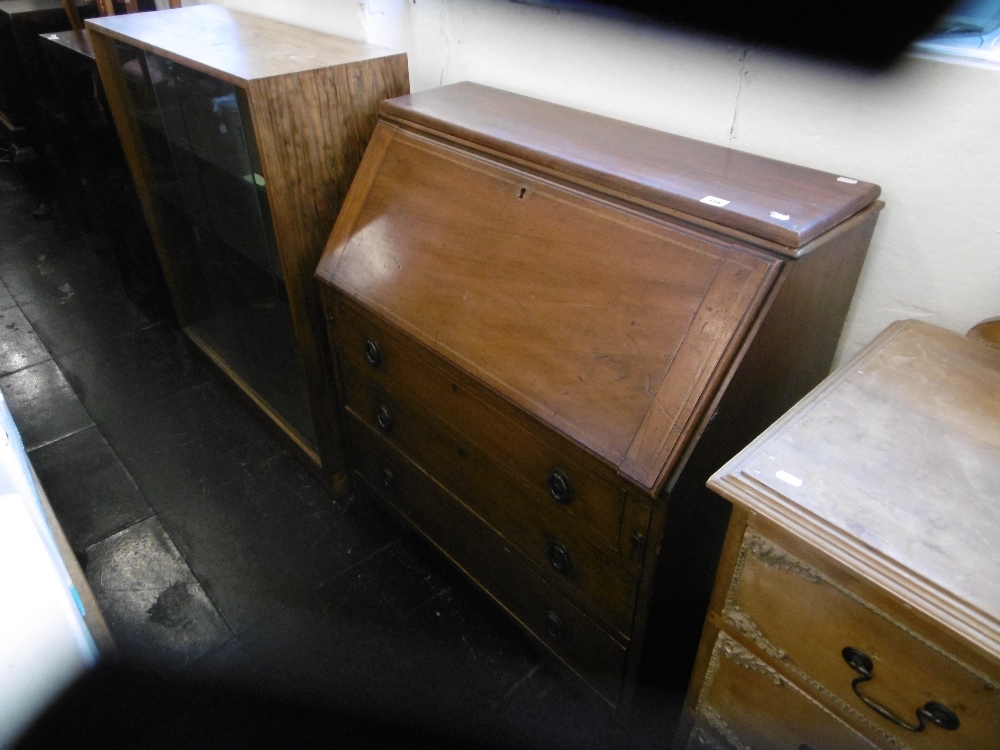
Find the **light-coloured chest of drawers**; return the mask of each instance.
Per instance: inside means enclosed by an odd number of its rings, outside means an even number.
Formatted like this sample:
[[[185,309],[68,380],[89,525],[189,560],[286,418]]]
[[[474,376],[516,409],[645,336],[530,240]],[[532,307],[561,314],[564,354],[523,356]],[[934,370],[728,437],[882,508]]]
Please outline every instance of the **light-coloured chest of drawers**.
[[[666,623],[689,637],[672,639],[673,668],[687,679],[725,526],[702,517],[704,481],[714,467],[824,376],[881,206],[875,185],[755,157],[472,84],[460,84],[382,103],[381,118],[317,271],[337,361],[355,489],[394,508],[496,600],[544,649],[613,707],[626,705],[637,679],[644,636],[657,601],[666,603]]]
[[[1000,458],[1000,350],[929,325],[908,321],[892,326],[711,479],[710,486],[736,504],[687,705],[687,727],[678,744],[684,747],[791,749],[888,748],[920,750],[984,750],[1000,746]]]

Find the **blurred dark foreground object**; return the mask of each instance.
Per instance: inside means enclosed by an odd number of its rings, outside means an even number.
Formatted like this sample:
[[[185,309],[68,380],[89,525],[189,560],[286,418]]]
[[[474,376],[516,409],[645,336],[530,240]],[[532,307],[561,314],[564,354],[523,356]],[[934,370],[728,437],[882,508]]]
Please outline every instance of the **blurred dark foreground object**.
[[[210,747],[214,750],[261,747],[276,748],[308,747],[318,745],[339,748],[394,748],[411,747],[466,748],[476,746],[450,739],[421,728],[352,715],[347,711],[323,709],[233,690],[216,683],[148,670],[106,661],[76,682],[40,719],[16,746],[17,750],[63,748],[78,745],[103,748],[169,748]]]
[[[767,45],[872,68],[884,68],[896,61],[912,43],[932,30],[935,22],[955,4],[954,0],[718,0],[514,0],[528,4],[570,10],[615,9],[629,13],[639,13],[672,26],[686,27],[696,31],[723,35],[748,43]]]

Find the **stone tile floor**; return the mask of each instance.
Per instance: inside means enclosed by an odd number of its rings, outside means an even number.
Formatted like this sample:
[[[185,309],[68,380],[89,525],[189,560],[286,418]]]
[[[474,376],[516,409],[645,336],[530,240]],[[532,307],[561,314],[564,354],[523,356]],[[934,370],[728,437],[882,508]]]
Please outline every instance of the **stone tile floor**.
[[[377,507],[329,496],[184,339],[169,313],[129,293],[99,240],[59,221],[37,222],[30,215],[32,201],[14,173],[0,170],[0,384],[43,485],[89,579],[122,654],[113,673],[99,670],[60,704],[24,746],[50,746],[59,728],[94,732],[116,746],[303,744],[306,729],[319,727],[346,741],[354,730],[364,743],[408,745],[430,738],[439,746],[546,748],[667,747],[678,696],[645,695],[639,711],[623,725],[586,698],[537,655],[513,623],[424,543],[395,525]],[[406,727],[402,734],[380,735],[380,727]]]

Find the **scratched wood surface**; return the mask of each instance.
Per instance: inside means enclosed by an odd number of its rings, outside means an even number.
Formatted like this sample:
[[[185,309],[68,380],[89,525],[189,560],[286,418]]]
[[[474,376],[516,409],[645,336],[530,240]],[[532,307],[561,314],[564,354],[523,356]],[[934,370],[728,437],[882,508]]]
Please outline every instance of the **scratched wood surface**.
[[[147,49],[240,86],[245,86],[252,80],[292,74],[400,54],[393,50],[211,5],[198,5],[184,8],[87,20],[87,28],[97,28],[107,35]]]
[[[1000,351],[985,344],[924,323],[909,321],[892,325],[859,357],[711,480],[722,494],[801,534],[824,541],[823,547],[868,578],[876,579],[912,607],[958,631],[996,658],[1000,658],[1000,487]]]
[[[325,319],[313,276],[334,221],[351,184],[377,120],[377,102],[409,90],[406,54],[398,53],[372,58],[362,58],[332,66],[253,80],[248,87],[248,99],[269,200],[273,224],[296,333],[324,469],[328,474],[344,468]]]

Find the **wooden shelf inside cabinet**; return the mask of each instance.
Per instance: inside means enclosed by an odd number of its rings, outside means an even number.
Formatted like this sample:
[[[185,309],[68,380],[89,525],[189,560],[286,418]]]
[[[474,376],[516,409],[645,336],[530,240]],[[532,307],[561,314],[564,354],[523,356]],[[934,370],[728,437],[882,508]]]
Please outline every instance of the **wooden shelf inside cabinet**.
[[[377,102],[409,91],[405,54],[209,5],[178,9],[105,18],[87,22],[95,58],[179,319],[186,333],[255,405],[262,409],[336,491],[346,490],[340,420],[335,405],[323,314],[312,276],[325,242],[375,125]]]
[[[918,321],[895,323],[712,477],[709,486],[735,505],[678,743],[682,747],[861,747],[900,750],[984,750],[995,747],[1000,716],[1000,532],[1000,352],[986,344]],[[774,696],[767,717],[759,711],[760,696],[734,689],[726,680],[723,661],[750,681],[753,670],[770,674]],[[806,698],[826,721],[802,721],[800,712],[777,708],[794,699]]]
[[[378,125],[317,270],[337,361],[355,487],[394,509],[464,570],[527,630],[540,646],[610,706],[625,708],[642,674],[664,674],[682,690],[694,657],[726,519],[703,485],[712,470],[826,375],[880,207],[878,186],[713,146],[466,82],[381,103]]]

